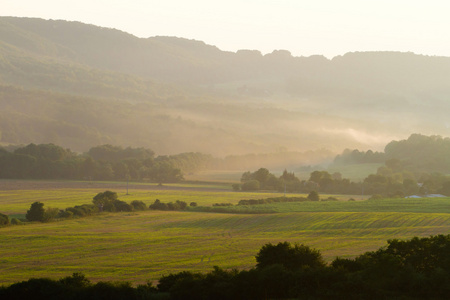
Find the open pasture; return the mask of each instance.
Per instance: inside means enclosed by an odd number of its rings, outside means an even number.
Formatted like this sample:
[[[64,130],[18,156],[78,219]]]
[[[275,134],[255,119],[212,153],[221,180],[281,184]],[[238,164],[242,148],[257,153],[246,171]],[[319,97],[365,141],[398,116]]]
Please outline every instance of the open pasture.
[[[50,181],[22,181],[0,180],[0,213],[11,215],[16,215],[25,214],[32,202],[39,201],[45,204],[45,207],[56,207],[61,209],[77,205],[92,203],[92,199],[97,193],[109,190],[116,192],[121,200],[128,202],[135,200],[143,201],[145,204],[150,205],[157,199],[163,202],[175,202],[176,200],[185,201],[188,205],[192,202],[196,202],[200,206],[209,206],[215,203],[229,203],[236,204],[243,199],[258,199],[272,197],[278,197],[282,194],[274,192],[233,192],[230,184],[187,183],[158,185],[153,183],[130,183],[127,196],[127,190],[126,183],[122,182],[85,182],[63,181],[52,182]],[[290,194],[290,196],[306,196],[303,194]]]
[[[446,213],[450,214],[450,198],[402,198],[394,199],[391,198],[387,199],[377,199],[362,201],[341,201],[299,202],[275,203],[260,205],[253,205],[253,207],[257,206],[261,211],[265,210],[267,211],[280,213],[295,212],[405,212],[428,213]]]
[[[58,278],[82,271],[90,280],[125,280],[137,283],[157,280],[161,275],[185,270],[198,271],[209,271],[216,265],[226,269],[235,268],[249,268],[255,265],[255,255],[263,244],[284,241],[301,243],[320,249],[326,260],[330,261],[337,256],[352,257],[367,251],[375,250],[386,244],[386,239],[445,234],[450,233],[450,200],[446,198],[433,199],[401,199],[358,201],[341,201],[270,204],[278,213],[264,214],[233,214],[194,212],[172,212],[150,211],[126,213],[105,213],[90,217],[46,223],[34,223],[0,228],[0,284],[8,284],[34,277]],[[46,181],[22,183],[21,189],[5,188],[0,191],[0,212],[10,214],[24,214],[32,202],[41,200],[46,206],[63,208],[91,202],[93,195],[108,189],[118,192],[119,198],[125,201],[141,200],[148,204],[159,198],[163,202],[179,200],[207,206],[216,203],[236,203],[242,199],[256,199],[279,196],[279,193],[250,193],[234,192],[219,185],[215,187],[190,184],[159,187],[155,185],[130,185],[130,195],[125,195],[127,186],[122,183],[78,183],[62,182],[52,185]],[[32,183],[34,188],[24,188]],[[346,195],[342,200],[350,198]]]
[[[450,232],[450,214],[387,213],[323,212],[286,213],[255,215],[244,215],[180,212],[145,211],[136,213],[111,213],[84,218],[47,223],[5,227],[0,229],[0,284],[7,284],[34,277],[44,277],[59,278],[77,272],[82,272],[92,280],[128,280],[136,283],[157,280],[161,275],[184,270],[209,271],[215,265],[225,268],[249,268],[255,265],[255,255],[263,244],[271,242],[287,241],[301,243],[320,249],[326,260],[330,261],[337,256],[350,257],[381,247],[391,238],[410,238],[414,236],[426,236]]]

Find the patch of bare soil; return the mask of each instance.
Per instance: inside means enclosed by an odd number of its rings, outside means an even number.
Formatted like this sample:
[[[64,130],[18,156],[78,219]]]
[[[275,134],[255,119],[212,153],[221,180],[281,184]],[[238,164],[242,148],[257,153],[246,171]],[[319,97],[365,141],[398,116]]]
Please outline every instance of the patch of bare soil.
[[[96,189],[103,190],[126,189],[127,185],[126,182],[105,182],[73,181],[29,180],[0,180],[0,190],[38,190],[61,189]],[[148,184],[137,184],[129,183],[128,187],[129,189],[150,190],[184,190],[213,191],[217,191],[217,189],[213,189],[202,187],[189,187]]]
[[[67,188],[72,189],[95,188],[99,188],[111,186],[120,187],[126,187],[126,182],[125,184],[115,183],[100,183],[92,182],[70,181],[59,181],[21,180],[0,180],[0,190],[38,190],[59,189],[63,189]]]

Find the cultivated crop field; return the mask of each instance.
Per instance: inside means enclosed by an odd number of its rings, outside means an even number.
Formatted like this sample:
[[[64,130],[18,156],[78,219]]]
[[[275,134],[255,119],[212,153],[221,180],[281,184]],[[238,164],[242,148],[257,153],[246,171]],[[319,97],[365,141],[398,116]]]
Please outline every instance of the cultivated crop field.
[[[179,184],[165,184],[162,186],[152,183],[130,183],[127,196],[127,185],[123,182],[85,182],[63,181],[54,182],[46,181],[34,181],[0,180],[0,212],[9,215],[24,215],[30,207],[31,203],[38,201],[43,202],[46,207],[56,207],[62,209],[75,205],[88,204],[92,204],[92,199],[97,193],[109,190],[116,192],[121,200],[128,202],[135,200],[140,200],[148,205],[152,203],[157,199],[163,202],[174,202],[178,200],[188,203],[195,202],[200,206],[209,206],[215,203],[229,203],[236,204],[243,199],[257,199],[271,197],[279,197],[281,193],[251,192],[232,192],[230,184],[211,183]],[[290,194],[290,196],[306,196],[303,194]]]
[[[375,250],[384,245],[388,239],[450,233],[450,198],[433,199],[395,199],[387,200],[286,203],[270,204],[279,213],[263,214],[233,214],[194,212],[172,212],[150,211],[126,213],[104,213],[90,217],[46,223],[35,223],[0,228],[0,284],[8,284],[34,277],[58,278],[82,271],[90,280],[118,280],[139,283],[157,280],[161,275],[185,270],[198,271],[209,271],[216,265],[226,269],[237,268],[252,268],[255,264],[255,255],[264,243],[284,241],[301,243],[320,249],[326,260],[330,261],[337,256],[352,257],[367,251]],[[161,187],[152,184],[130,189],[127,197],[124,183],[16,182],[21,189],[1,189],[0,194],[0,212],[12,215],[24,214],[32,202],[41,201],[47,206],[63,208],[79,204],[90,203],[94,195],[107,189],[118,192],[120,199],[126,201],[141,200],[150,205],[156,198],[164,202],[179,200],[189,202],[194,201],[203,206],[225,202],[236,203],[242,199],[257,199],[281,195],[274,193],[247,193],[233,192],[225,185],[198,185],[190,184]],[[34,189],[26,189],[29,184],[34,185]]]

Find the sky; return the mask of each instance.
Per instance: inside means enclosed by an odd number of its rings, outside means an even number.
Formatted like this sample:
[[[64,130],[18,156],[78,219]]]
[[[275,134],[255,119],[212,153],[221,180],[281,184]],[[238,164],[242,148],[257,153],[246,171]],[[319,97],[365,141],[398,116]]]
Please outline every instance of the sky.
[[[324,55],[329,58],[350,52],[361,51],[397,51],[436,56],[450,56],[450,1],[446,0],[280,0],[228,0],[224,1],[206,0],[13,0],[0,0],[0,16],[34,17],[47,19],[76,21],[121,30],[142,38],[157,36],[173,36],[199,40],[225,51],[236,51],[240,49],[260,50],[263,54],[282,49],[290,51],[294,56]]]

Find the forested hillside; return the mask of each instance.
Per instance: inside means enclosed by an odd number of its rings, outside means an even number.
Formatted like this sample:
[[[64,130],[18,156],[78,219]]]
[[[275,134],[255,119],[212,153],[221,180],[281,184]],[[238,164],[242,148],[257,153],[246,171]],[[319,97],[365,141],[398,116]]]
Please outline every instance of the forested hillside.
[[[235,53],[222,51],[216,47],[202,42],[172,37],[152,37],[144,39],[117,30],[74,22],[22,18],[0,17],[0,144],[54,143],[82,153],[95,145],[108,144],[150,148],[160,154],[173,154],[183,152],[200,152],[223,156],[234,154],[265,153],[326,149],[337,154],[345,148],[382,150],[385,144],[392,140],[406,138],[412,133],[449,136],[449,124],[446,114],[450,108],[450,58],[421,56],[410,53],[377,52],[351,53],[330,59],[321,56],[293,57],[288,51],[280,50],[264,55],[255,50],[242,50]]]

